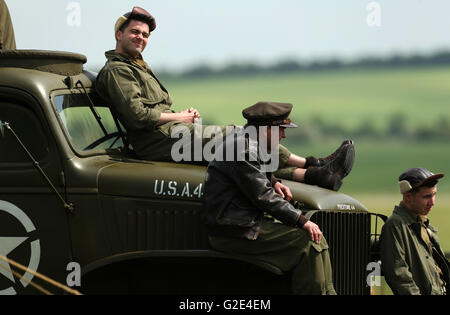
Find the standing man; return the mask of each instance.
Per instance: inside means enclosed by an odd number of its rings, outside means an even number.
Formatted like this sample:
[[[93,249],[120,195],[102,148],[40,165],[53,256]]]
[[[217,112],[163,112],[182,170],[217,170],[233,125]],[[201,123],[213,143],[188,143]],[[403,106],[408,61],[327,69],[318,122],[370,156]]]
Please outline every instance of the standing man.
[[[166,89],[157,78],[143,59],[141,55],[147,45],[149,37],[156,27],[156,22],[152,15],[142,8],[134,7],[132,11],[125,14],[118,19],[115,25],[116,48],[105,53],[108,60],[98,75],[95,85],[98,93],[111,107],[126,130],[128,139],[140,159],[163,161],[173,161],[172,148],[179,142],[179,138],[171,138],[181,126],[191,138],[191,143],[198,143],[205,144],[212,139],[203,137],[203,132],[199,136],[194,130],[196,120],[201,118],[199,111],[193,107],[177,113],[171,109],[172,99]],[[312,157],[304,158],[290,152],[287,148],[280,146],[279,153],[280,168],[277,176],[288,179],[337,191],[341,188],[343,178],[349,174],[353,166],[354,156],[353,142],[347,139],[336,152],[325,158],[318,158]],[[328,167],[342,151],[347,146],[346,157],[342,161],[339,172],[329,173],[332,168]],[[219,126],[222,135],[228,135],[230,129],[225,126]],[[209,126],[201,126],[204,131]],[[190,149],[195,149],[195,145],[191,145]]]
[[[332,280],[332,271],[327,243],[319,227],[304,216],[301,211],[290,204],[292,197],[290,189],[275,178],[270,172],[266,172],[258,152],[270,152],[285,136],[285,128],[297,127],[288,119],[293,104],[264,102],[260,102],[242,112],[249,122],[245,128],[255,127],[259,129],[259,134],[256,139],[251,136],[247,140],[244,131],[233,138],[227,138],[225,149],[237,152],[235,161],[212,161],[208,167],[205,187],[204,216],[209,236],[210,246],[219,251],[244,255],[270,263],[285,271],[292,271],[292,290],[294,294],[336,294]],[[347,144],[329,165],[333,174],[338,169],[351,145]],[[275,139],[271,136],[275,132],[280,136]],[[261,148],[265,142],[268,148]]]
[[[16,45],[14,31],[12,22],[8,8],[4,0],[0,0],[0,50],[16,50]]]
[[[442,178],[444,174],[434,174],[424,168],[412,168],[400,175],[399,180],[400,189],[403,199],[399,206],[395,207],[393,214],[383,226],[380,240],[382,267],[387,282],[394,294],[403,295],[442,295],[448,293],[450,281],[449,275],[450,265],[440,247],[436,229],[430,224],[427,215],[435,204],[438,180]]]

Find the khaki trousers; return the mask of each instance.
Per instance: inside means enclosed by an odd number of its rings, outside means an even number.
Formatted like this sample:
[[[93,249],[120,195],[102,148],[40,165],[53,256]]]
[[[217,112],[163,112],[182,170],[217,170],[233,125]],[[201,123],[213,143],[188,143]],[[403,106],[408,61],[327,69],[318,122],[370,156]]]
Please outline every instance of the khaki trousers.
[[[212,248],[219,251],[247,256],[254,259],[258,259],[272,264],[287,272],[292,270],[292,290],[293,294],[302,295],[336,295],[332,280],[332,270],[327,243],[324,237],[319,245],[312,242],[308,233],[304,230],[297,228],[293,228],[272,219],[264,218],[262,224],[258,239],[254,241],[245,239],[211,236],[209,238]]]
[[[141,141],[133,145],[139,158],[141,159],[153,161],[173,161],[171,152],[173,147],[180,139],[178,138],[172,138],[169,136],[171,132],[170,130],[155,130],[149,138],[147,142]],[[279,149],[279,168],[274,175],[280,178],[287,179],[292,179],[295,167],[287,167],[286,164],[291,154],[291,153],[287,148],[280,144]],[[195,139],[195,136],[193,124],[187,124],[185,125],[190,128],[192,143],[196,143],[196,140],[203,148],[212,140],[208,138]],[[226,135],[231,129],[226,127],[233,127],[231,126],[217,126],[220,128],[221,134]],[[199,164],[208,164],[205,160],[191,162]],[[202,132],[209,126],[204,125]],[[192,151],[194,151],[195,147],[191,146]],[[194,157],[193,153],[189,156]]]

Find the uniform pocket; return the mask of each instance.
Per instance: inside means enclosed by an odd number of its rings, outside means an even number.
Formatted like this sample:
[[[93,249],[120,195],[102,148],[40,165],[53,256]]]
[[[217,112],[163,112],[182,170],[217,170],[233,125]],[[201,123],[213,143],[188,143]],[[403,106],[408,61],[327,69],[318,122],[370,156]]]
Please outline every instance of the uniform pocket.
[[[163,91],[160,85],[155,79],[154,77],[149,74],[145,73],[142,77],[139,77],[141,86],[144,88],[142,90],[143,96],[149,103],[156,104],[163,102],[169,97],[167,93]]]
[[[329,249],[329,247],[326,240],[322,236],[322,239],[320,243],[318,244],[312,241],[311,240],[312,246],[316,251],[320,253],[321,252]]]

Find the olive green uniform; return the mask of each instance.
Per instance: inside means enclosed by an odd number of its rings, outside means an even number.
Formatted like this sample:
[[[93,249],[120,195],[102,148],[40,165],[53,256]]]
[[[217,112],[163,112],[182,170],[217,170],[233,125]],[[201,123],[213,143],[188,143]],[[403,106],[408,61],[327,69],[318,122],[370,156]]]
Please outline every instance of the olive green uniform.
[[[335,294],[332,278],[332,271],[327,242],[323,236],[320,243],[313,242],[309,233],[302,227],[309,222],[300,209],[296,208],[275,191],[274,187],[277,181],[271,174],[264,169],[264,163],[260,160],[256,149],[258,142],[250,137],[245,148],[240,148],[246,153],[239,156],[249,156],[243,161],[211,161],[208,168],[205,185],[204,204],[204,220],[207,227],[210,243],[213,248],[219,251],[241,255],[273,264],[286,272],[292,271],[292,294]],[[227,138],[224,144],[226,148],[236,147],[239,152],[239,144],[246,135],[238,133],[235,139]]]
[[[265,217],[262,222],[257,240],[250,240],[243,238],[235,238],[216,236],[209,236],[210,243],[213,248],[219,251],[238,254],[270,263],[278,267],[285,272],[292,272],[292,293],[298,295],[336,295],[333,283],[332,270],[329,253],[329,248],[326,240],[323,236],[319,244],[312,241],[308,233],[304,230],[294,227],[290,227],[280,222],[270,218]]]
[[[147,160],[172,161],[171,149],[180,139],[170,137],[176,127],[184,126],[189,129],[192,137],[199,136],[194,132],[194,124],[174,121],[157,126],[162,113],[175,113],[171,108],[173,102],[168,92],[141,57],[133,59],[124,56],[114,51],[107,51],[105,54],[107,58],[106,64],[99,73],[95,84],[97,92],[108,102],[116,113],[127,131],[129,140],[139,158]],[[291,154],[285,147],[280,146],[280,168],[285,165]],[[204,145],[210,139],[201,137],[200,142]],[[226,126],[219,126],[224,136],[226,133]],[[292,176],[293,169],[287,169],[287,177]],[[202,126],[203,130],[208,126]]]
[[[15,38],[13,26],[8,8],[4,0],[0,0],[0,49],[5,50],[16,50],[16,45]]]
[[[394,294],[403,295],[442,295],[445,287],[449,285],[450,281],[449,275],[450,269],[450,264],[444,255],[440,247],[436,229],[430,225],[428,220],[424,221],[414,215],[405,207],[402,205],[395,207],[393,214],[384,225],[382,230],[380,242],[382,265],[386,280]]]

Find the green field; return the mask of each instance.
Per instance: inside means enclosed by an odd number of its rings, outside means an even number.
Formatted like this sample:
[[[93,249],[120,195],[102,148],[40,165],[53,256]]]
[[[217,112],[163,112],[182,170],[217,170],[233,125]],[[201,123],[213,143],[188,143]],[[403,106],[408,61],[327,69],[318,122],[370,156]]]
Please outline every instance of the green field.
[[[302,127],[302,122],[307,122],[316,116],[327,122],[343,126],[349,131],[371,121],[379,130],[385,129],[392,116],[399,113],[406,117],[408,124],[414,126],[429,126],[442,118],[450,119],[450,67],[398,69],[322,71],[316,72],[289,74],[274,74],[240,77],[226,77],[168,81],[163,82],[174,98],[174,110],[181,110],[191,106],[196,107],[201,112],[204,122],[211,124],[241,124],[245,122],[241,114],[243,108],[262,100],[289,102],[294,103],[293,120]],[[401,172],[409,167],[424,166],[435,172],[442,172],[449,175],[440,182],[437,203],[430,216],[432,222],[440,231],[441,242],[444,249],[450,253],[450,139],[430,142],[422,142],[388,139],[370,140],[356,139],[356,162],[352,172],[345,180],[341,191],[357,198],[371,211],[391,215],[394,205],[400,201],[397,185],[397,179]],[[305,144],[294,138],[289,138],[284,143],[294,152],[304,156],[310,155],[325,156],[334,151],[343,139],[335,138],[320,139],[312,144]]]
[[[238,124],[244,122],[241,114],[242,109],[263,100],[270,101],[290,102],[294,104],[293,119],[300,124],[314,117],[319,117],[329,122],[337,123],[349,129],[355,128],[371,120],[375,127],[380,129],[384,128],[394,113],[402,113],[410,124],[428,126],[443,117],[450,118],[450,110],[448,106],[450,98],[450,67],[431,67],[427,68],[397,69],[324,71],[286,74],[271,74],[255,76],[196,79],[164,82],[174,98],[174,108],[180,110],[192,105],[201,111],[204,120],[210,123],[225,124],[233,123]]]
[[[356,152],[355,157],[355,164],[353,170],[343,183],[342,191],[352,194],[369,192],[384,193],[392,193],[398,191],[397,183],[398,177],[403,171],[410,167],[423,166],[436,173],[441,172],[449,175],[449,180],[443,179],[439,186],[439,191],[445,194],[450,194],[450,142],[426,142],[422,143],[412,142],[397,142],[386,140],[356,140],[355,145]],[[335,150],[340,144],[340,140],[323,142],[313,145],[297,145],[291,141],[287,145],[293,152],[303,155],[326,156]]]

